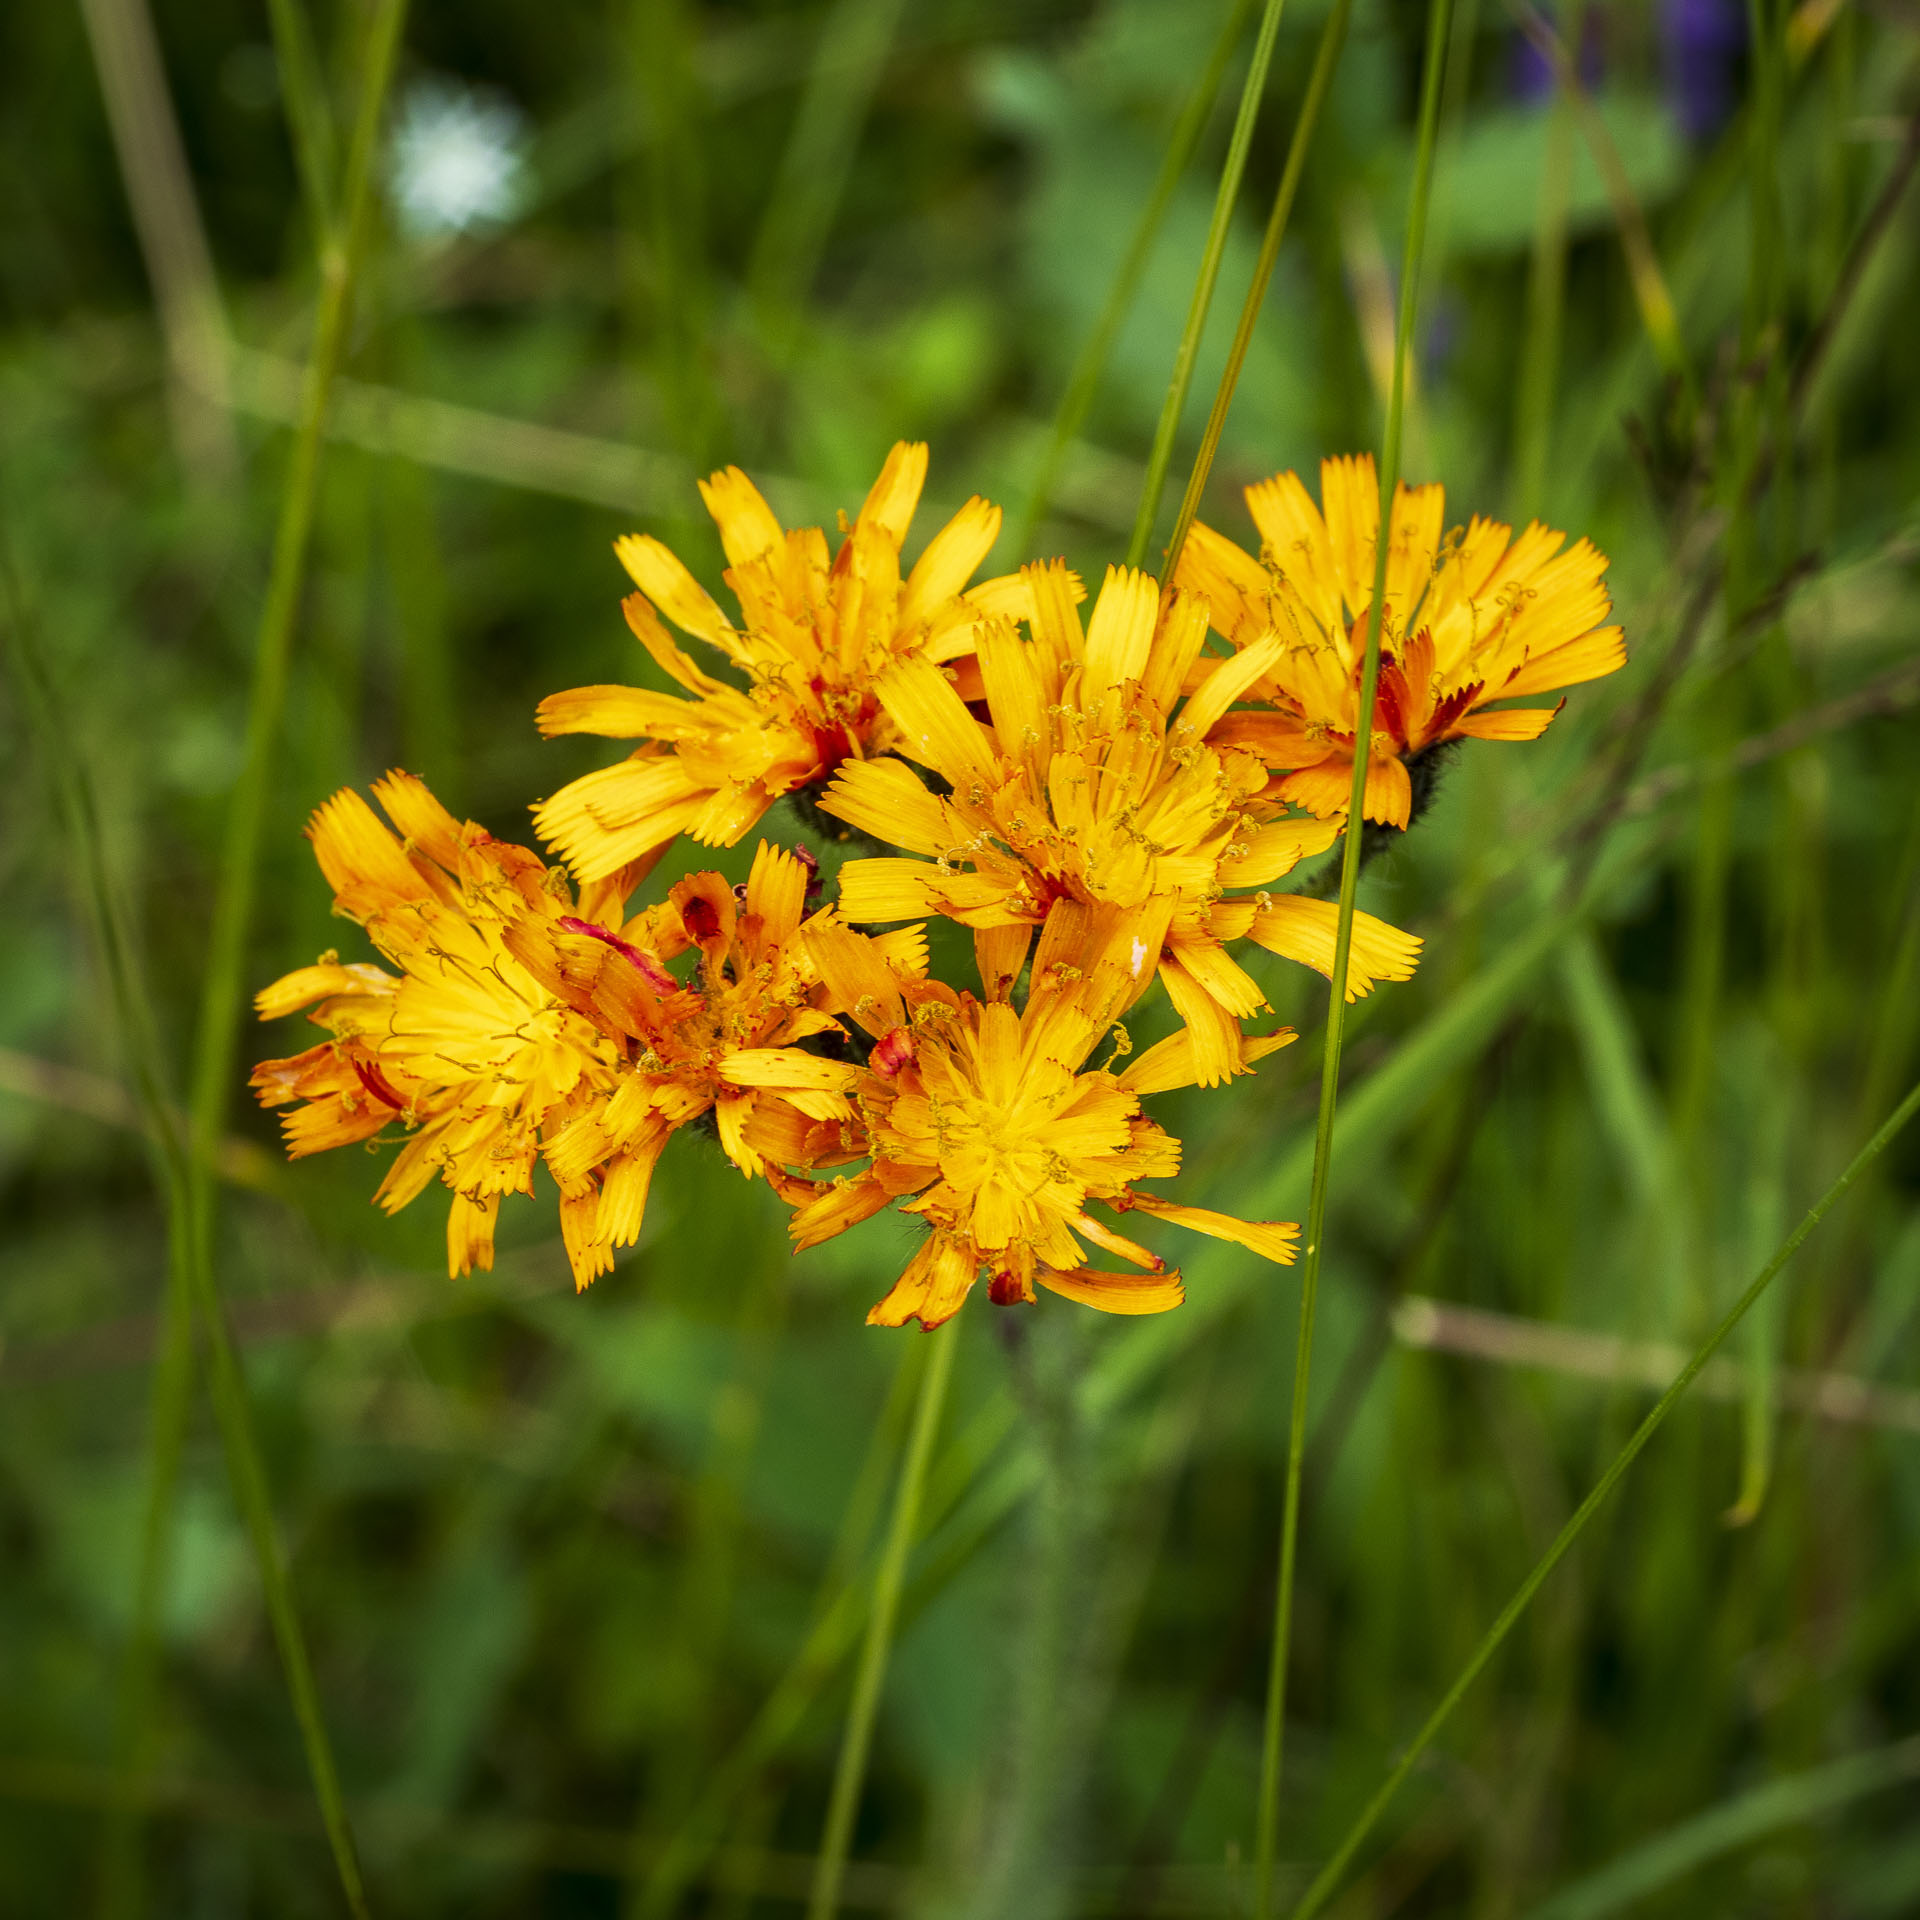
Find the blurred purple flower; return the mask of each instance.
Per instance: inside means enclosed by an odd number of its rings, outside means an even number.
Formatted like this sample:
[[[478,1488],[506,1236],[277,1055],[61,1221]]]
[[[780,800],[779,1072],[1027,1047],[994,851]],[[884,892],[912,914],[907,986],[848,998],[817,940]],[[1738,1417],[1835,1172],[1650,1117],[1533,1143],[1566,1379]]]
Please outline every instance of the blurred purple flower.
[[[1509,95],[1521,105],[1541,105],[1551,99],[1557,86],[1553,67],[1547,58],[1523,32],[1516,30],[1512,43],[1509,73]],[[1578,69],[1583,83],[1590,91],[1601,82],[1605,64],[1603,55],[1604,29],[1599,6],[1590,4],[1582,10]]]
[[[1689,138],[1700,141],[1711,136],[1729,117],[1733,104],[1735,69],[1746,44],[1746,19],[1741,0],[1664,0],[1661,8],[1662,34],[1666,47],[1669,97],[1677,120]]]
[[[1542,104],[1552,96],[1555,86],[1554,71],[1544,55],[1522,34],[1516,32],[1512,45],[1509,79],[1509,94],[1520,104],[1531,106]]]

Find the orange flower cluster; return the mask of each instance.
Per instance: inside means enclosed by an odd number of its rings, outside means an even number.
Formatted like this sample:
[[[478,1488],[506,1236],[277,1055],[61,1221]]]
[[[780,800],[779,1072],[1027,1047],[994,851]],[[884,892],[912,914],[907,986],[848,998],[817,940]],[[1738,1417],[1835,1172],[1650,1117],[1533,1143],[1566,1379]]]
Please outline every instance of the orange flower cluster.
[[[617,550],[640,590],[624,603],[628,625],[681,695],[613,685],[576,689],[541,704],[541,729],[639,739],[630,759],[571,783],[534,812],[573,875],[450,815],[407,773],[375,785],[391,829],[350,790],[321,806],[308,831],[336,901],[396,971],[326,955],[258,996],[263,1017],[307,1009],[329,1038],[253,1074],[295,1157],[396,1130],[401,1143],[375,1199],[397,1211],[437,1177],[450,1189],[449,1270],[490,1266],[499,1201],[548,1169],[575,1282],[583,1288],[639,1237],[654,1171],[675,1132],[705,1122],[732,1163],[788,1204],[796,1246],[814,1246],[891,1206],[924,1220],[926,1237],[869,1321],[946,1320],[984,1275],[996,1303],[1031,1302],[1039,1288],[1118,1314],[1158,1313],[1183,1299],[1180,1276],[1112,1222],[1139,1211],[1289,1262],[1298,1231],[1175,1202],[1138,1184],[1178,1173],[1180,1146],[1141,1106],[1156,1092],[1232,1080],[1295,1036],[1244,1031],[1267,1000],[1231,949],[1244,941],[1330,974],[1336,909],[1271,886],[1344,832],[1377,524],[1370,461],[1328,462],[1322,514],[1291,474],[1249,490],[1262,556],[1196,526],[1173,584],[1113,568],[1083,623],[1079,578],[1054,561],[968,587],[999,535],[999,509],[969,500],[903,574],[901,553],[926,475],[925,447],[899,445],[834,556],[820,528],[787,531],[737,468],[705,484],[742,616],[736,625],[659,541],[630,535]],[[1439,488],[1401,490],[1392,524],[1366,817],[1405,827],[1419,755],[1452,738],[1532,739],[1553,714],[1487,704],[1596,677],[1622,660],[1591,546],[1478,521],[1443,543]],[[827,905],[814,855],[761,842],[744,884],[696,871],[632,915],[626,897],[678,837],[733,846],[791,795],[876,847],[842,865]],[[1347,995],[1412,975],[1419,941],[1366,914],[1356,916]],[[972,932],[978,990],[932,975],[926,923],[946,919]],[[1124,1022],[1159,982],[1173,1031],[1136,1056]],[[669,639],[660,614],[722,655],[746,684],[712,676]],[[1131,1270],[1094,1268],[1089,1247]]]

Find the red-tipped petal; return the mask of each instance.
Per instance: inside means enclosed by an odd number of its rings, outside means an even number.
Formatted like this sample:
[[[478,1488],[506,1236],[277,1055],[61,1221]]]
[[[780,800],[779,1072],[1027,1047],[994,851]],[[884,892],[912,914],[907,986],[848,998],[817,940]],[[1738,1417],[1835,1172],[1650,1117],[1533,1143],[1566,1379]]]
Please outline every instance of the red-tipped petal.
[[[564,915],[556,923],[567,932],[590,937],[614,949],[630,962],[657,991],[663,994],[672,994],[679,990],[680,984],[658,959],[603,927],[588,921]]]

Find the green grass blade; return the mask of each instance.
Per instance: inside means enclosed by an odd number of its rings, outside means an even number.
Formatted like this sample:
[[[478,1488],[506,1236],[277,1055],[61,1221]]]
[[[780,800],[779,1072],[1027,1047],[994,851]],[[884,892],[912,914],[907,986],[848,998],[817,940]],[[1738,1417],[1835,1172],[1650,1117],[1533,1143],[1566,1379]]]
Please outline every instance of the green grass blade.
[[[1472,1061],[1502,1027],[1544,963],[1569,934],[1583,924],[1602,888],[1590,883],[1580,898],[1556,913],[1539,918],[1504,945],[1500,955],[1419,1027],[1341,1103],[1335,1120],[1335,1169],[1353,1165],[1362,1154],[1377,1151],[1415,1120],[1446,1078]],[[1205,1293],[1193,1288],[1182,1312],[1141,1323],[1113,1345],[1089,1373],[1086,1391],[1100,1404],[1118,1404],[1198,1340],[1247,1296],[1248,1266],[1222,1262]],[[1248,1217],[1273,1218],[1296,1214],[1306,1202],[1315,1158],[1314,1141],[1304,1140],[1247,1192],[1241,1208]]]
[[[1631,1198],[1644,1223],[1645,1272],[1632,1310],[1648,1324],[1669,1331],[1684,1325],[1687,1231],[1683,1190],[1676,1176],[1672,1136],[1646,1067],[1627,1007],[1590,931],[1584,930],[1561,948],[1561,979],[1599,1125],[1620,1163]]]
[[[852,1644],[857,1626],[838,1638],[824,1631],[855,1590],[859,1568],[881,1514],[890,1463],[900,1446],[912,1414],[923,1352],[912,1342],[902,1344],[894,1375],[848,1498],[820,1585],[807,1640],[743,1739],[701,1776],[698,1792],[663,1845],[653,1846],[643,1818],[636,1821],[635,1874],[626,1905],[628,1920],[667,1920],[722,1837],[736,1806],[751,1803],[765,1760],[798,1726],[819,1682]]]
[[[1920,1778],[1920,1736],[1771,1781],[1719,1803],[1628,1851],[1595,1873],[1557,1893],[1529,1913],[1526,1920],[1598,1920],[1626,1910],[1699,1867],[1786,1828],[1820,1818],[1866,1796]]]
[[[1574,133],[1572,104],[1563,90],[1553,103],[1536,197],[1536,215],[1528,278],[1526,315],[1517,388],[1512,516],[1516,526],[1544,512],[1564,305]],[[1569,31],[1579,43],[1580,17],[1577,9],[1569,18]]]
[[[712,467],[723,435],[724,403],[714,381],[709,357],[713,302],[707,240],[704,102],[696,70],[700,11],[685,0],[633,0],[627,12],[626,57],[638,110],[647,128],[626,248],[633,299],[636,358],[649,373],[658,409],[674,446],[700,474]]]
[[[370,1916],[361,1869],[288,1572],[273,1516],[271,1492],[253,1423],[247,1391],[208,1253],[207,1223],[196,1215],[188,1221],[195,1240],[189,1265],[199,1326],[206,1344],[210,1392],[230,1474],[261,1581],[270,1624],[277,1645],[328,1842],[349,1910],[359,1920]]]
[[[344,349],[361,254],[364,248],[377,139],[395,62],[407,0],[382,0],[370,37],[346,183],[346,224],[342,236],[323,245],[320,295],[298,426],[285,479],[251,676],[245,758],[228,809],[222,861],[208,939],[189,1105],[195,1158],[209,1167],[229,1103],[242,1005],[247,942],[252,926],[258,854],[284,710],[292,636],[312,533],[328,402]]]
[[[144,0],[82,0],[81,7],[131,216],[154,296],[169,361],[169,409],[173,431],[191,485],[222,494],[234,486],[239,473],[239,451],[232,418],[228,360],[231,345],[225,310],[149,7]]]
[[[645,1920],[660,1920],[692,1885],[761,1772],[792,1739],[860,1638],[874,1598],[872,1581],[856,1581],[852,1564],[871,1517],[855,1511],[866,1504],[865,1487],[857,1487],[818,1612],[800,1648],[740,1739],[701,1782],[700,1798],[656,1861],[642,1910]],[[1031,1459],[1017,1452],[1003,1458],[1013,1419],[1010,1403],[999,1397],[978,1410],[933,1466],[922,1508],[927,1535],[943,1530],[909,1593],[909,1606],[937,1592],[1029,1491]],[[897,1425],[891,1401],[881,1427],[890,1436]],[[991,1477],[983,1471],[989,1461],[1000,1463]]]
[[[268,10],[281,90],[292,139],[296,169],[316,240],[323,247],[332,238],[338,216],[337,183],[338,179],[337,140],[333,111],[308,15],[301,0],[269,0]]]
[[[886,1545],[876,1576],[873,1599],[842,1740],[808,1910],[808,1920],[833,1920],[839,1910],[841,1889],[890,1651],[908,1559],[917,1533],[922,1498],[951,1374],[957,1329],[952,1322],[932,1333],[907,1455],[899,1481]]]
[[[859,137],[867,118],[901,16],[903,0],[837,0],[822,32],[788,145],[752,251],[747,274],[748,288],[769,346],[777,360],[788,355],[849,178]]]
[[[1646,218],[1616,146],[1564,40],[1527,0],[1509,0],[1509,7],[1522,32],[1549,63],[1564,97],[1570,102],[1610,201],[1633,293],[1647,336],[1663,370],[1690,389],[1692,378],[1679,328],[1677,309],[1656,252]]]
[[[269,1489],[246,1391],[214,1275],[215,1172],[234,1070],[260,843],[284,708],[292,635],[313,524],[328,396],[344,349],[358,264],[364,247],[377,144],[406,10],[405,0],[382,0],[369,26],[358,106],[345,179],[343,227],[323,241],[319,306],[300,419],[284,486],[250,689],[246,757],[232,797],[206,952],[189,1103],[190,1155],[187,1177],[187,1278],[208,1350],[210,1389],[230,1473],[252,1547],[327,1835],[349,1907],[357,1917],[368,1912],[360,1870],[291,1587],[276,1533]]]
[[[1162,158],[1160,170],[1125,253],[1115,273],[1094,328],[1076,362],[1037,467],[1016,551],[1022,555],[1032,554],[1067,452],[1087,418],[1118,335],[1143,277],[1171,201],[1211,113],[1230,58],[1255,0],[1235,0],[1201,75],[1184,102]]]
[[[1636,1198],[1643,1204],[1659,1204],[1670,1191],[1671,1139],[1643,1062],[1627,1008],[1590,932],[1567,941],[1561,953],[1561,974],[1603,1131],[1611,1140]]]
[[[385,526],[385,556],[398,641],[401,736],[406,765],[427,780],[443,803],[458,814],[465,810],[460,717],[462,679],[453,644],[448,573],[436,521],[433,478],[420,464],[400,456],[384,461],[379,477],[380,505]]]
[[[1307,1920],[1325,1905],[1356,1853],[1395,1794],[1544,1583],[1692,1383],[1826,1215],[1842,1199],[1920,1109],[1920,1083],[1916,1085],[1804,1217],[1687,1362],[1503,1608],[1462,1669],[1295,1907],[1291,1920]]]
[[[1393,369],[1380,470],[1379,522],[1358,713],[1369,722],[1356,727],[1348,826],[1344,839],[1339,905],[1311,1185],[1305,1230],[1278,1580],[1264,1730],[1256,1832],[1255,1909],[1258,1920],[1267,1920],[1273,1910],[1287,1674],[1312,1350],[1332,1155],[1352,932],[1361,859],[1368,755],[1385,617],[1384,598],[1405,411],[1407,363],[1412,344],[1452,0],[1430,0],[1412,195],[1403,263]]]
[[[150,992],[107,856],[96,789],[39,638],[37,626],[8,554],[0,547],[0,573],[15,681],[45,759],[80,885],[141,1118],[157,1191],[166,1215],[171,1272],[183,1272],[190,1242],[188,1156],[168,1088],[164,1055]],[[118,1742],[133,1791],[110,1812],[99,1892],[101,1911],[111,1915],[139,1910],[143,1787],[156,1759],[154,1729],[158,1658],[157,1623],[167,1570],[168,1526],[184,1442],[192,1375],[191,1309],[185,1287],[169,1285],[149,1417],[148,1483],[134,1611],[120,1688]]]
[[[1344,45],[1352,8],[1352,0],[1335,0],[1320,37],[1306,95],[1297,117],[1280,182],[1236,330],[1168,546],[1164,574],[1171,580],[1199,507],[1285,233],[1314,131]]]
[[[1264,90],[1282,10],[1282,0],[1267,0],[1223,167],[1205,247],[1151,451],[1147,477],[1127,553],[1127,565],[1137,568],[1144,563],[1172,458],[1173,449],[1230,230],[1232,216]]]
[[[655,1738],[672,1756],[669,1767],[650,1766],[635,1823],[635,1871],[625,1908],[630,1920],[647,1920],[649,1888],[643,1870],[662,1850],[654,1843],[658,1833],[674,1834],[684,1823],[713,1764],[713,1734],[702,1714],[703,1697],[723,1671],[725,1629],[732,1614],[748,1511],[746,1484],[791,1306],[784,1259],[750,1276],[734,1322],[735,1366],[713,1397],[707,1416],[704,1460],[690,1493],[674,1603],[664,1629],[671,1652],[666,1665],[672,1681],[655,1702],[654,1715],[663,1732]],[[765,1802],[767,1782],[747,1807]]]

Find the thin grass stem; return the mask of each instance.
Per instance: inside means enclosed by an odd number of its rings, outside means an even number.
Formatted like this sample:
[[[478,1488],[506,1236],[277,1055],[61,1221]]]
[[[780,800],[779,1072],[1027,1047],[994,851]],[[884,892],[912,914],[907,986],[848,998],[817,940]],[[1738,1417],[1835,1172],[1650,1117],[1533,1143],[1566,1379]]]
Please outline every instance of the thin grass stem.
[[[684,0],[632,0],[625,51],[638,106],[647,128],[638,184],[643,188],[629,245],[636,342],[645,344],[645,370],[670,440],[698,473],[708,470],[725,409],[709,367],[712,297],[707,248],[704,107],[696,65],[697,11]]]
[[[358,1920],[369,1920],[370,1912],[351,1827],[288,1572],[275,1526],[270,1490],[235,1346],[207,1251],[205,1222],[196,1215],[188,1223],[196,1241],[189,1264],[198,1324],[206,1344],[210,1393],[235,1493],[261,1579],[265,1603],[279,1653],[328,1842],[350,1913]]]
[[[0,548],[0,574],[16,682],[49,770],[134,1089],[155,1182],[166,1214],[171,1269],[183,1271],[191,1239],[186,1147],[172,1100],[151,995],[106,853],[95,786],[42,647],[33,615],[6,551]],[[192,1373],[190,1306],[185,1288],[170,1288],[149,1418],[148,1497],[141,1542],[134,1629],[129,1636],[120,1691],[118,1736],[131,1788],[110,1810],[99,1892],[103,1914],[134,1913],[139,1904],[141,1814],[153,1759],[152,1731],[157,1674],[157,1617],[166,1572],[169,1516],[181,1458]]]
[[[1692,377],[1680,331],[1677,310],[1656,252],[1646,218],[1618,150],[1564,40],[1534,7],[1521,0],[1509,0],[1509,8],[1520,30],[1549,63],[1565,99],[1571,103],[1609,199],[1635,299],[1647,336],[1664,371],[1692,391]]]
[[[1320,37],[1306,95],[1297,117],[1280,182],[1236,330],[1168,546],[1164,574],[1169,581],[1174,576],[1186,538],[1195,519],[1283,241],[1314,131],[1344,45],[1352,9],[1352,0],[1335,0]]]
[[[756,236],[747,271],[748,289],[772,357],[783,366],[794,349],[805,305],[849,180],[855,153],[900,21],[903,0],[836,0],[822,29],[815,56],[776,182]]]
[[[175,436],[190,480],[222,491],[233,484],[240,466],[228,387],[229,333],[222,299],[149,9],[143,0],[82,0],[81,9],[101,86],[124,190],[154,297],[169,362],[168,404]]]
[[[1205,247],[1150,455],[1147,477],[1127,552],[1127,565],[1138,568],[1145,558],[1171,463],[1173,448],[1230,231],[1232,216],[1264,90],[1284,0],[1267,0],[1222,171]]]
[[[874,1595],[840,1748],[808,1910],[808,1920],[833,1920],[839,1910],[841,1889],[887,1667],[907,1564],[917,1531],[923,1491],[947,1393],[956,1342],[955,1327],[950,1323],[928,1335],[930,1345],[907,1454],[898,1485],[888,1537],[875,1579]]]
[[[1273,1907],[1287,1678],[1313,1336],[1330,1177],[1353,921],[1361,862],[1370,736],[1387,608],[1384,603],[1405,410],[1407,365],[1414,329],[1452,0],[1430,0],[1412,192],[1403,262],[1393,366],[1384,434],[1374,566],[1355,738],[1313,1168],[1304,1244],[1273,1644],[1269,1674],[1256,1837],[1255,1910],[1259,1920],[1269,1920]]]
[[[828,1646],[823,1632],[853,1592],[859,1564],[868,1549],[886,1491],[887,1466],[898,1447],[912,1410],[921,1354],[909,1343],[901,1345],[894,1376],[850,1493],[817,1595],[809,1633],[795,1662],[742,1742],[703,1772],[696,1796],[664,1843],[655,1847],[643,1821],[635,1823],[635,1875],[626,1905],[628,1920],[666,1920],[701,1869],[738,1805],[748,1805],[767,1785],[759,1776],[768,1755],[800,1720],[812,1696],[811,1676],[824,1671],[845,1650],[837,1637]],[[787,1712],[784,1702],[798,1698],[797,1707]],[[850,1646],[858,1623],[844,1638]]]
[[[1516,524],[1540,515],[1544,509],[1564,310],[1573,160],[1573,107],[1565,91],[1560,91],[1551,109],[1538,185],[1517,393],[1512,514]],[[1569,19],[1569,33],[1578,45],[1582,10],[1577,5]]]
[[[334,116],[310,22],[301,0],[268,0],[268,11],[281,92],[284,99],[297,172],[317,245],[324,246],[332,236],[339,211],[335,195],[338,173]]]
[[[1235,0],[1201,75],[1184,102],[1161,161],[1159,172],[1127,249],[1115,273],[1094,328],[1076,362],[1036,469],[1017,549],[1022,554],[1034,551],[1042,521],[1049,509],[1067,451],[1086,420],[1114,346],[1144,274],[1175,191],[1210,116],[1229,61],[1255,0]]]
[[[97,1907],[104,1920],[139,1914],[143,1906],[143,1842],[147,1797],[158,1757],[160,1619],[170,1564],[171,1526],[191,1409],[194,1371],[192,1295],[187,1288],[169,1285],[165,1292],[147,1421],[147,1482],[132,1621],[121,1674],[117,1743],[133,1790],[109,1815]],[[191,1257],[191,1222],[186,1208],[187,1164],[178,1134],[154,1152],[167,1219],[168,1272],[185,1272]],[[119,1025],[129,1031],[126,1010],[120,1009]]]
[[[247,941],[252,925],[258,853],[284,709],[292,638],[315,515],[329,393],[342,358],[366,231],[377,136],[393,71],[407,0],[381,0],[371,31],[345,186],[345,224],[340,236],[324,241],[314,343],[305,376],[300,418],[283,490],[251,678],[245,759],[228,808],[223,855],[207,943],[189,1106],[195,1159],[209,1167],[230,1098]]]
[[[1499,1614],[1467,1662],[1293,1910],[1291,1920],[1308,1920],[1325,1905],[1351,1860],[1399,1788],[1543,1584],[1699,1374],[1825,1216],[1840,1201],[1920,1109],[1920,1083],[1916,1085],[1814,1205],[1679,1372]]]
[[[246,758],[232,797],[206,952],[188,1112],[184,1262],[169,1274],[168,1325],[181,1312],[175,1292],[188,1292],[207,1344],[210,1390],[232,1482],[250,1540],[327,1836],[349,1910],[362,1920],[370,1910],[287,1569],[278,1540],[265,1468],[214,1270],[215,1180],[237,1044],[237,1028],[263,826],[285,700],[292,635],[314,520],[328,397],[344,348],[359,260],[364,249],[377,140],[396,60],[407,0],[382,0],[368,26],[361,87],[342,194],[342,224],[322,238],[319,304],[300,417],[283,491],[250,688]],[[156,1433],[157,1459],[164,1459],[172,1437]],[[165,1501],[149,1528],[166,1526]],[[155,1480],[154,1497],[171,1491]]]
[[[1208,481],[1235,392],[1271,282],[1308,158],[1308,150],[1346,41],[1346,28],[1354,12],[1354,0],[1335,0],[1313,54],[1313,67],[1283,168],[1252,279],[1240,304],[1240,317],[1206,424],[1167,548],[1166,579],[1173,579]]]
[[[883,1472],[876,1470],[871,1488],[864,1464],[822,1590],[814,1621],[790,1665],[733,1748],[708,1771],[697,1802],[656,1859],[640,1920],[660,1920],[699,1875],[761,1772],[793,1737],[859,1640],[874,1597],[872,1583],[856,1583],[854,1572],[885,1489]],[[981,1484],[985,1462],[999,1458],[1013,1420],[1009,1402],[996,1398],[977,1411],[930,1471],[922,1511],[929,1536],[951,1521],[946,1540],[919,1571],[903,1605],[909,1610],[937,1593],[1028,1491],[1030,1476],[1008,1469]],[[886,1441],[881,1468],[911,1409],[914,1366],[923,1357],[909,1347],[875,1439]]]

